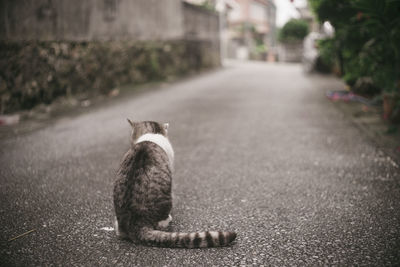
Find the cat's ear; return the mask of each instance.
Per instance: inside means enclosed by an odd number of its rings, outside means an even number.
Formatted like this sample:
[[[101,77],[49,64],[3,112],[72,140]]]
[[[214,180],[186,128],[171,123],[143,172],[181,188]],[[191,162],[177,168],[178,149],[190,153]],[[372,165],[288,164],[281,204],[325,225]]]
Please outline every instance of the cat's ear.
[[[166,132],[168,132],[169,124],[170,123],[165,123],[164,122],[163,127]]]
[[[134,123],[128,118],[127,119],[128,123],[130,124],[132,128],[134,127]]]

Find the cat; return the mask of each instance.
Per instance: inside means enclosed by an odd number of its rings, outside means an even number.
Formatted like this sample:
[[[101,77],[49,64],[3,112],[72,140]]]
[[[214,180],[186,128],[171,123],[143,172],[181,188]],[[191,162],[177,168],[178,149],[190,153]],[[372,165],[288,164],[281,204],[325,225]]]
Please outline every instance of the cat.
[[[236,232],[208,231],[190,233],[170,232],[163,231],[172,219],[170,214],[172,207],[172,199],[171,192],[174,151],[167,137],[168,125],[152,121],[134,122],[128,119],[132,128],[131,141],[131,147],[124,156],[118,172],[114,187],[113,197],[116,216],[115,221],[115,229],[118,237],[151,246],[167,247],[194,248],[217,247],[229,245],[236,237]]]

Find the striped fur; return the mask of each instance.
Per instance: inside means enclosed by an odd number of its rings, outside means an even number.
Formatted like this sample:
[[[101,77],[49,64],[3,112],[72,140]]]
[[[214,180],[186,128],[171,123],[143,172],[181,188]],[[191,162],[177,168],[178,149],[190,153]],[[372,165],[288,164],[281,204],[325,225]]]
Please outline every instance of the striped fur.
[[[118,236],[152,246],[186,248],[198,248],[228,246],[236,237],[236,233],[232,232],[209,231],[189,233],[168,232],[157,230],[162,226],[166,226],[171,219],[172,199],[171,193],[173,161],[174,155],[172,147],[167,137],[168,124],[162,124],[155,122],[132,122],[128,120],[132,127],[132,147],[125,155],[121,163],[114,186],[114,205],[116,216],[115,229]]]
[[[221,247],[229,245],[236,237],[236,233],[232,232],[213,231],[197,232],[187,233],[171,232],[167,232],[156,230],[149,228],[145,227],[140,230],[139,235],[139,240],[148,245],[154,246],[176,248],[200,248],[217,247]]]

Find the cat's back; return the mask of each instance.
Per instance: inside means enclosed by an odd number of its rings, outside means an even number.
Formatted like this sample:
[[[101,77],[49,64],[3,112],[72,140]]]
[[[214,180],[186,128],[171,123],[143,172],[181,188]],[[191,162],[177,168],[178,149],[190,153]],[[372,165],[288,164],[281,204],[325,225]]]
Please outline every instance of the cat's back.
[[[171,171],[168,160],[168,157],[162,148],[151,142],[145,141],[134,145],[125,155],[120,167],[114,186],[114,202],[116,211],[124,210],[126,206],[135,214],[141,214],[143,210],[156,209],[159,202],[170,202],[171,180]]]
[[[138,143],[133,146],[133,160],[134,164],[138,167],[155,167],[164,168],[168,167],[168,157],[165,151],[161,147],[154,143],[149,141],[145,141]]]
[[[121,164],[118,172],[118,176],[126,178],[134,178],[139,175],[151,171],[160,171],[170,173],[169,161],[168,157],[165,152],[161,147],[154,143],[149,141],[145,141],[136,144],[132,147],[129,150],[125,155]]]

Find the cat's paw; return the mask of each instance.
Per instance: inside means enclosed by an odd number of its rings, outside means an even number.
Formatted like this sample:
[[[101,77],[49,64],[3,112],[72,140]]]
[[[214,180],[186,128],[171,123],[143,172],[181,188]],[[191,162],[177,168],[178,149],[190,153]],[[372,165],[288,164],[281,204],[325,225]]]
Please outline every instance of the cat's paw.
[[[160,228],[164,228],[168,227],[169,224],[172,220],[172,216],[170,215],[168,215],[168,218],[159,222],[158,223],[158,227]]]

